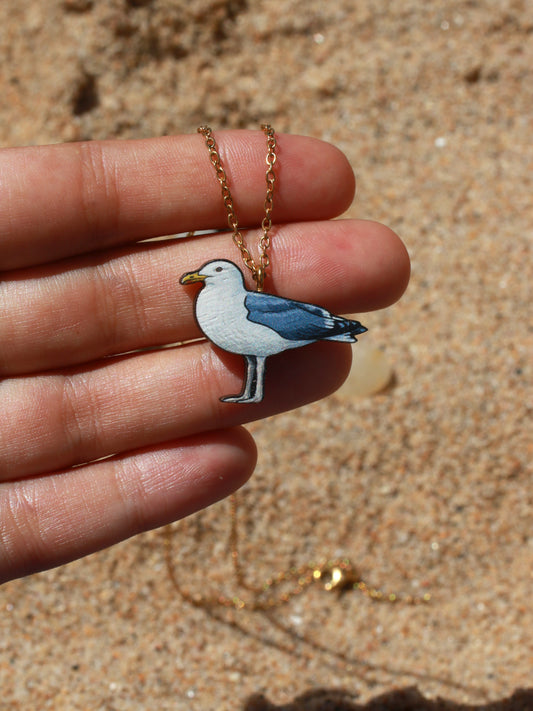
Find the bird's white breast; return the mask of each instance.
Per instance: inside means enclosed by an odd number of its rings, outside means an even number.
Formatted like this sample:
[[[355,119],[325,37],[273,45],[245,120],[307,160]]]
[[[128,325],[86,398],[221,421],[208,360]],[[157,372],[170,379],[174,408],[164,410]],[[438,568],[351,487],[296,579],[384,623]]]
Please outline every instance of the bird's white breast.
[[[252,322],[247,318],[248,312],[244,303],[246,292],[241,285],[224,284],[220,285],[206,283],[196,299],[196,318],[201,329],[209,340],[224,350],[243,355],[251,355],[265,357],[290,349],[305,345],[310,341],[290,341],[282,337],[274,330],[266,326]]]

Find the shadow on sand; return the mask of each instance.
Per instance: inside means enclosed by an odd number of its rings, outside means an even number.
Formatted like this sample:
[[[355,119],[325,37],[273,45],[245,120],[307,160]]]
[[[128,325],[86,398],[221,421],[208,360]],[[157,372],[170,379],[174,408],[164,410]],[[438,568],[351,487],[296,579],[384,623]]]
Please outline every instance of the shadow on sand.
[[[459,703],[440,698],[432,700],[424,698],[415,686],[403,689],[391,691],[381,695],[363,704],[356,703],[354,695],[346,691],[338,690],[319,689],[307,692],[296,698],[291,702],[280,706],[271,703],[262,695],[255,695],[249,698],[242,711],[533,711],[533,689],[524,689],[516,690],[509,698],[494,702],[477,705],[472,705]]]

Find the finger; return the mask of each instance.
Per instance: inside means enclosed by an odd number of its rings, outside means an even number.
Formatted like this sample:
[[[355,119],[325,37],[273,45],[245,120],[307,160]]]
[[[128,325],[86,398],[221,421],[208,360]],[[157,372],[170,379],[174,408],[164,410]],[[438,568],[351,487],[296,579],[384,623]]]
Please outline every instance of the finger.
[[[0,150],[0,182],[3,190],[0,205],[0,263],[3,269],[19,268],[127,242],[197,229],[220,228],[228,225],[217,179],[202,136],[196,134],[134,141],[107,141]],[[353,172],[343,154],[331,145],[312,138],[279,135],[276,170],[277,179],[273,216],[274,222],[325,219],[341,214],[350,204],[355,190]],[[266,136],[260,131],[227,131],[216,135],[242,227],[260,224],[264,212]]]
[[[54,471],[114,454],[184,437],[199,432],[225,428],[294,408],[329,394],[341,385],[348,373],[351,359],[351,347],[337,343],[318,343],[268,359],[264,401],[255,405],[239,405],[220,402],[221,397],[241,392],[243,381],[243,358],[222,352],[205,341],[186,346],[104,360],[90,370],[10,379],[0,383],[3,425],[0,431],[0,481]]]
[[[0,582],[58,565],[101,549],[142,531],[157,527],[186,516],[226,496],[244,483],[253,470],[256,458],[255,446],[251,437],[245,430],[239,428],[193,437],[158,448],[152,448],[55,475],[0,485]]]
[[[79,257],[55,267],[39,267],[4,275],[6,280],[0,287],[0,373],[5,376],[67,366],[90,361],[112,354],[192,339],[200,335],[194,319],[192,301],[196,290],[178,284],[182,273],[198,268],[214,257],[238,260],[231,237],[227,235],[141,245],[94,257]],[[403,244],[393,232],[378,223],[354,220],[338,220],[280,226],[273,234],[271,278],[267,277],[266,288],[290,298],[319,304],[339,313],[361,312],[385,306],[399,298],[409,279],[409,260]],[[247,235],[248,244],[254,244],[258,234]]]

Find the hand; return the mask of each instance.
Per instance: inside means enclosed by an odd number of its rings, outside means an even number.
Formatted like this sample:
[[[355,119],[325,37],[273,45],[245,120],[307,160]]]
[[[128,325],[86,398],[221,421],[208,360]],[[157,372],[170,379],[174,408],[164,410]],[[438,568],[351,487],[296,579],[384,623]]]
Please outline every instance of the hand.
[[[241,389],[244,359],[220,351],[205,340],[165,349],[160,346],[200,338],[193,316],[193,290],[179,285],[179,276],[214,258],[241,259],[228,234],[142,242],[154,236],[226,227],[226,217],[218,185],[201,136],[195,135],[138,141],[96,142],[0,151],[0,263],[3,267],[0,293],[0,582],[57,565],[110,545],[132,535],[183,517],[229,494],[244,483],[254,468],[256,453],[252,438],[239,424],[298,406],[328,394],[341,384],[349,369],[350,347],[322,342],[274,357],[268,362],[265,401],[256,405],[225,405],[218,397]],[[312,139],[282,135],[278,137],[278,159],[271,255],[272,266],[265,289],[296,299],[319,304],[337,313],[360,312],[387,306],[401,295],[409,279],[409,261],[402,243],[390,230],[373,222],[328,220],[346,210],[354,195],[353,173],[344,156],[332,146]],[[254,227],[261,223],[264,197],[264,137],[261,132],[217,132],[240,223]],[[245,237],[254,250],[260,232],[252,229]]]

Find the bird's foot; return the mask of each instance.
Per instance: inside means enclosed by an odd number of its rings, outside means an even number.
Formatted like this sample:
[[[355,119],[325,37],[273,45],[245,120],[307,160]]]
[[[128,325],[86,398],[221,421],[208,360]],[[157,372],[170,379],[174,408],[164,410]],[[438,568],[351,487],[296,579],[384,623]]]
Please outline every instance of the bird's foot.
[[[233,395],[225,396],[220,398],[221,402],[244,404],[260,403],[263,399],[263,386],[265,358],[254,356],[244,356],[246,363],[246,380],[244,384],[242,392],[238,395]]]
[[[257,396],[258,395],[249,396],[245,394],[240,395],[220,397],[220,402],[234,403],[245,404],[256,403],[261,402],[262,398]]]

